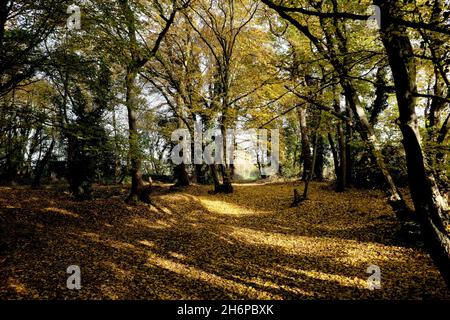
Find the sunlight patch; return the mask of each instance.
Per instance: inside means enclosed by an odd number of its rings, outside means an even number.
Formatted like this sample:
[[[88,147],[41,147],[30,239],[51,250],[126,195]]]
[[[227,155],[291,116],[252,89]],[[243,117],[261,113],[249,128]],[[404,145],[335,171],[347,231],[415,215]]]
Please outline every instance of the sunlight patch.
[[[337,274],[333,274],[320,271],[312,270],[305,270],[289,268],[285,269],[289,271],[298,273],[314,279],[323,281],[334,282],[342,286],[349,287],[354,287],[360,289],[367,289],[367,279],[361,279],[356,277],[352,278],[345,276]]]
[[[232,204],[219,200],[213,200],[201,198],[200,201],[203,206],[209,211],[215,213],[225,215],[233,215],[237,216],[246,215],[252,215],[256,214],[256,212],[243,207]]]
[[[91,232],[80,232],[81,235],[94,241],[99,242],[100,242],[100,236],[98,234]]]
[[[135,249],[135,246],[129,243],[118,241],[112,240],[108,240],[107,243],[112,247],[116,249],[120,249],[131,250]]]
[[[170,271],[183,276],[188,277],[194,280],[205,282],[215,287],[220,287],[234,292],[240,295],[245,295],[250,299],[279,299],[280,297],[261,290],[257,290],[253,287],[247,286],[231,280],[223,278],[214,274],[202,270],[190,265],[187,265],[162,258],[154,254],[148,253],[149,257],[147,263],[148,266],[156,266]]]
[[[276,248],[280,248],[287,254],[303,255],[308,256],[315,255],[324,258],[342,262],[351,265],[372,263],[390,261],[396,261],[403,262],[406,254],[406,249],[368,242],[362,243],[352,240],[327,237],[315,237],[309,236],[289,235],[278,233],[260,231],[248,228],[233,227],[230,233],[230,235],[241,241],[256,245],[266,245]]]
[[[142,240],[137,242],[147,247],[153,248],[154,246],[155,248],[155,243],[147,240]]]
[[[182,254],[174,252],[168,252],[168,254],[172,257],[177,259],[182,260],[186,259],[186,256]]]
[[[273,290],[279,290],[281,289],[294,295],[310,297],[314,297],[315,295],[313,292],[307,291],[301,288],[295,287],[285,286],[287,285],[283,284],[276,283],[270,280],[257,277],[249,279],[247,279],[244,277],[236,277],[240,280],[255,284],[256,286],[265,288]],[[285,276],[282,274],[280,274],[280,276]]]
[[[48,207],[41,210],[44,212],[53,213],[61,214],[61,215],[75,218],[79,218],[79,215],[71,212],[67,210],[59,208],[52,207]]]
[[[147,218],[137,217],[132,220],[132,226],[141,226],[152,229],[163,229],[168,228],[171,226],[170,225],[167,221],[159,219],[158,220],[152,221]]]
[[[116,278],[116,280],[129,281],[132,277],[132,273],[128,270],[123,270],[125,269],[119,267],[116,263],[109,261],[103,261],[102,264],[107,268],[113,272]]]

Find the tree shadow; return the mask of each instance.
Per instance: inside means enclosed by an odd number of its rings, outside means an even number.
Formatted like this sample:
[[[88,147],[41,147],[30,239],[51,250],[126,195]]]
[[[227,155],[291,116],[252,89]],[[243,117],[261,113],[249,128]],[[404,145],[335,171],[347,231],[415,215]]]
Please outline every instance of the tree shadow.
[[[304,221],[313,213],[305,211],[304,219],[291,209],[280,209],[288,199],[282,199],[277,203],[267,203],[266,191],[273,197],[281,196],[289,188],[283,185],[269,186],[253,190],[255,186],[237,186],[236,196],[208,196],[207,187],[194,187],[179,193],[167,193],[164,187],[153,195],[153,205],[126,206],[122,200],[127,191],[116,188],[97,189],[102,196],[92,201],[80,202],[72,201],[63,194],[50,190],[12,190],[0,196],[0,202],[5,208],[0,211],[0,230],[8,230],[0,240],[12,239],[0,253],[0,298],[75,299],[337,299],[396,299],[449,298],[448,292],[438,272],[425,252],[418,249],[398,246],[387,237],[376,241],[377,225],[364,227],[348,225],[334,231],[329,225]],[[82,271],[82,290],[74,291],[66,289],[66,270],[69,265],[79,265]],[[382,270],[383,290],[368,291],[366,269],[371,264],[377,264]],[[320,219],[342,219],[341,215],[324,210]],[[226,214],[225,210],[237,210],[236,214]]]

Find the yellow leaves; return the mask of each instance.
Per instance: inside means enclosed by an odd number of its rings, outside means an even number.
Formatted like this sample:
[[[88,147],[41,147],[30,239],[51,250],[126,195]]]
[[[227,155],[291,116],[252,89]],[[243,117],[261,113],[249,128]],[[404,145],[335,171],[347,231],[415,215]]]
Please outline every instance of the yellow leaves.
[[[75,202],[58,190],[25,190],[13,188],[0,193],[0,203],[7,203],[16,208],[0,212],[0,230],[5,230],[5,238],[13,238],[15,242],[7,242],[0,234],[0,244],[6,243],[7,259],[0,258],[0,271],[8,281],[7,286],[0,286],[0,298],[56,299],[286,299],[370,299],[374,298],[393,299],[449,298],[446,286],[429,256],[423,249],[404,246],[395,234],[399,227],[394,215],[380,192],[352,190],[344,193],[336,193],[323,184],[312,183],[310,199],[297,208],[290,208],[293,187],[300,187],[294,182],[235,184],[235,193],[228,195],[209,195],[210,186],[191,186],[180,192],[168,192],[168,185],[157,186],[152,196],[153,204],[130,207],[123,203],[128,189],[119,187],[95,187],[97,198],[91,201]],[[75,292],[65,289],[66,267],[75,264],[81,266],[82,290]],[[374,291],[367,290],[367,267],[372,264],[380,266],[382,276],[382,289]],[[53,214],[59,219],[51,219]]]
[[[147,240],[140,240],[142,241],[137,241],[141,244],[147,247],[151,247],[149,248],[155,247],[155,243]]]
[[[51,207],[47,207],[47,208],[42,209],[43,212],[57,214],[62,215],[68,217],[79,218],[79,215],[64,209]]]
[[[227,215],[234,215],[238,216],[255,214],[255,211],[245,209],[245,208],[231,204],[225,202],[220,200],[213,200],[209,199],[201,198],[200,203],[209,211],[216,214]]]
[[[367,282],[363,279],[355,277],[351,278],[337,274],[331,274],[319,271],[313,270],[295,270],[299,273],[315,279],[321,280],[329,282],[334,282],[342,286],[349,287],[355,287],[361,289],[367,289]]]
[[[7,282],[7,286],[12,289],[19,295],[25,295],[29,292],[28,291],[24,284],[23,284],[19,282],[15,279],[13,278],[9,278]],[[33,298],[35,298],[34,295]]]

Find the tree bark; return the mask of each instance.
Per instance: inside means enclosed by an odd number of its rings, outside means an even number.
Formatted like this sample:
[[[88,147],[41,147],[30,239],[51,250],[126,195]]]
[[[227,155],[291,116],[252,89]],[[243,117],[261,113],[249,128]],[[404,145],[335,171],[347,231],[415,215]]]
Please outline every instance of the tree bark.
[[[189,186],[190,184],[189,177],[188,173],[186,169],[186,165],[183,163],[182,163],[174,167],[174,174],[175,182],[174,186],[178,187],[182,187]]]
[[[329,132],[328,134],[328,139],[332,153],[333,157],[334,165],[336,180],[336,192],[341,192],[345,191],[346,172],[345,151],[339,145],[339,154],[338,152],[332,136]]]
[[[373,2],[380,7],[382,16],[381,33],[383,43],[387,53],[393,74],[400,117],[399,123],[403,138],[403,143],[406,155],[410,191],[416,211],[419,215],[423,231],[434,258],[448,284],[450,285],[450,242],[448,228],[448,205],[440,193],[432,173],[426,162],[422,148],[417,116],[415,112],[416,102],[415,94],[417,90],[416,77],[416,66],[413,49],[405,28],[392,23],[392,17],[398,18],[401,14],[399,4],[394,1],[383,1],[377,0]]]
[[[336,180],[336,184],[339,178],[339,166],[340,168],[339,162],[338,151],[337,153],[336,145],[332,136],[331,133],[328,133],[327,136],[331,151],[333,158],[334,169]]]
[[[129,131],[129,145],[130,173],[132,177],[132,184],[129,196],[125,199],[127,203],[136,203],[140,200],[144,202],[150,203],[150,196],[151,184],[145,188],[142,178],[141,167],[141,153],[139,147],[139,135],[137,127],[136,106],[137,108],[137,96],[136,79],[139,71],[151,58],[155,56],[159,48],[164,37],[175,20],[175,16],[178,10],[175,6],[174,1],[172,11],[168,18],[164,17],[165,25],[158,35],[151,50],[148,50],[144,57],[141,51],[140,44],[136,37],[137,32],[136,27],[136,18],[128,0],[120,0],[119,2],[121,7],[127,34],[128,36],[129,60],[127,64],[127,72],[125,81],[126,87],[126,105],[128,113]]]
[[[226,193],[231,193],[233,192],[232,179],[232,174],[231,165],[227,164],[223,164],[221,165],[222,175],[222,181],[221,192]]]
[[[313,178],[313,170],[311,170],[315,167],[316,159],[317,159],[318,145],[319,132],[322,120],[322,112],[320,112],[319,119],[314,135],[313,148],[313,152],[311,165],[311,169],[309,172],[308,176],[306,177],[304,190],[303,195],[303,200],[306,200],[308,196],[309,185]]]
[[[214,192],[219,192],[221,184],[218,176],[217,169],[215,164],[211,164],[210,166],[209,164],[212,180],[213,178],[214,188]]]
[[[388,93],[386,88],[387,86],[386,75],[386,71],[384,66],[379,68],[378,67],[376,78],[376,86],[375,99],[373,103],[369,121],[372,126],[375,126],[378,121],[379,116],[388,106]]]
[[[388,187],[389,201],[394,210],[397,214],[401,214],[407,211],[407,206],[403,199],[403,198],[394,181],[388,170],[384,160],[379,142],[363,108],[353,85],[349,82],[347,78],[342,77],[341,81],[343,85],[345,95],[351,110],[358,118],[360,126],[359,132],[362,138],[366,143],[370,150],[383,176]]]
[[[52,140],[52,141],[48,149],[43,158],[39,161],[37,165],[34,173],[34,177],[32,185],[35,188],[40,186],[41,184],[41,180],[43,172],[49,161],[53,151],[55,144],[55,140]]]
[[[311,145],[309,137],[309,133],[307,125],[306,108],[302,106],[297,108],[297,112],[300,129],[301,136],[302,152],[301,156],[303,161],[303,165],[302,180],[306,181],[309,175],[312,170],[312,160]]]
[[[324,177],[323,173],[325,162],[325,143],[323,135],[319,135],[317,143],[317,151],[316,160],[314,164],[314,179],[317,181],[323,181]]]
[[[139,145],[139,136],[137,124],[137,119],[136,108],[137,102],[136,83],[137,71],[130,66],[127,71],[126,80],[126,103],[128,115],[129,133],[129,146],[130,174],[132,179],[132,183],[130,193],[126,199],[126,202],[134,204],[140,201],[150,203],[150,187],[145,187],[142,177],[141,166],[141,153]]]
[[[353,167],[352,152],[352,148],[351,143],[353,139],[353,128],[350,123],[347,123],[345,130],[345,134],[341,145],[346,147],[341,150],[344,150],[345,154],[345,186],[348,187],[352,185],[353,181]],[[353,118],[352,112],[347,107],[347,114],[349,118]]]
[[[186,165],[183,161],[182,163],[174,167],[174,179],[175,183],[174,186],[177,187],[183,187],[188,186],[190,185],[189,176],[186,167]],[[176,109],[177,107],[178,124],[177,129],[181,129],[185,127],[182,117],[183,117],[183,99],[182,99],[180,94],[178,94],[177,97],[177,102]],[[193,149],[193,144],[191,144],[189,148]],[[192,137],[192,132],[191,135]],[[194,152],[195,154],[195,149]]]
[[[362,138],[372,153],[388,187],[389,203],[399,218],[404,214],[409,212],[407,205],[390,174],[384,161],[379,142],[374,130],[369,121],[365,110],[362,105],[352,80],[348,76],[350,73],[350,63],[348,53],[347,40],[339,24],[339,20],[335,18],[333,25],[333,35],[329,30],[323,19],[320,19],[323,30],[327,40],[327,44],[331,51],[329,55],[329,59],[335,70],[340,80],[341,87],[343,88],[343,93],[346,99],[346,103],[353,114],[358,120],[359,126],[359,132]],[[337,10],[337,3],[333,2],[334,10]],[[337,53],[344,55],[343,61],[336,53]],[[318,50],[324,50],[324,47],[319,47]],[[346,160],[350,160],[349,156]]]

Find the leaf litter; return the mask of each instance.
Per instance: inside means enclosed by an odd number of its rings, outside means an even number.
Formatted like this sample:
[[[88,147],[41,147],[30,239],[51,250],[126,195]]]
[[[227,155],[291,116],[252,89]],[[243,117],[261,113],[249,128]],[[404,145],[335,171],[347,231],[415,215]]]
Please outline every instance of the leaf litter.
[[[168,184],[157,186],[152,197],[153,205],[128,206],[123,201],[127,193],[126,186],[96,186],[94,200],[78,202],[54,187],[35,190],[22,187],[0,189],[0,299],[449,299],[449,292],[439,272],[425,249],[407,242],[399,236],[399,224],[381,192],[352,189],[344,193],[335,193],[323,183],[312,183],[309,199],[296,208],[290,208],[293,187],[300,187],[295,183],[237,184],[232,195],[213,195],[208,193],[211,187],[194,185],[176,192],[170,192]],[[80,265],[82,290],[68,290],[66,268],[71,265]],[[381,271],[381,290],[369,290],[367,268],[371,265],[379,266]]]

